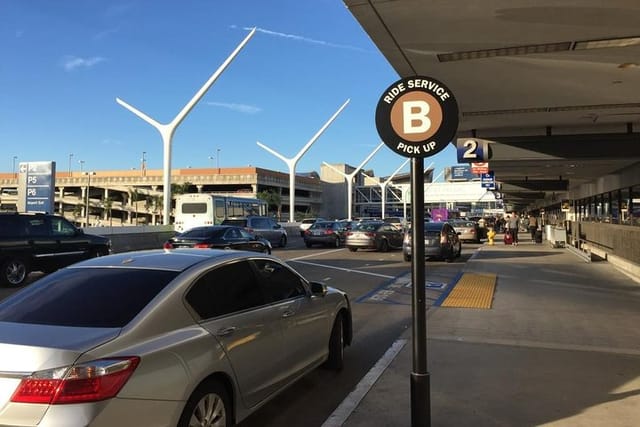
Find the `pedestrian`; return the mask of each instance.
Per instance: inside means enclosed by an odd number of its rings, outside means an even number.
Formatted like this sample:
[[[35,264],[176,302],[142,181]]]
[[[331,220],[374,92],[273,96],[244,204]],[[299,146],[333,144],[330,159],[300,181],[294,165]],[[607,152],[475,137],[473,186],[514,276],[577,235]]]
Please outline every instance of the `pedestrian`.
[[[533,242],[535,242],[535,236],[537,229],[537,220],[535,216],[531,215],[529,217],[529,229],[531,236],[532,243]]]
[[[517,213],[514,212],[511,217],[511,218],[508,219],[508,226],[509,230],[512,234],[512,237],[513,241],[512,245],[517,246],[518,244],[518,234],[520,223],[519,217],[518,217]]]

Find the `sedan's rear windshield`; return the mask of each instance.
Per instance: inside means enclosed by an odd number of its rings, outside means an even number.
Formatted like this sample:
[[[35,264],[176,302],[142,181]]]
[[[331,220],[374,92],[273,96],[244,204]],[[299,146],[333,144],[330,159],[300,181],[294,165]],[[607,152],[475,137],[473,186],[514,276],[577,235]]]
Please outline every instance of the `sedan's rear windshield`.
[[[187,238],[195,238],[218,237],[223,236],[227,229],[225,228],[202,227],[198,227],[186,231],[178,235],[178,237]]]
[[[245,219],[225,219],[222,223],[221,225],[230,225],[244,227],[247,225],[247,220]]]
[[[23,290],[14,294],[0,302],[0,321],[78,327],[115,328],[125,327],[179,272],[174,271],[166,271],[135,269],[95,269],[65,269],[44,277]]]

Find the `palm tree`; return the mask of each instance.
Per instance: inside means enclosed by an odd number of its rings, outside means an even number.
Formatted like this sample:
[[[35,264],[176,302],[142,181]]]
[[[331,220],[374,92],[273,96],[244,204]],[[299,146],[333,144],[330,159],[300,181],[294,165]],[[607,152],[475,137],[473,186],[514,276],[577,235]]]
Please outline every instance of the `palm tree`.
[[[188,182],[184,182],[183,184],[172,183],[171,186],[171,191],[172,195],[177,195],[181,194],[190,193],[191,191],[192,183]]]
[[[107,214],[109,221],[109,225],[112,226],[112,210],[113,202],[114,200],[110,197],[108,197],[104,199],[102,203],[105,210]]]
[[[142,195],[136,188],[132,188],[129,193],[129,194],[132,206],[133,204],[135,215],[135,225],[138,225],[138,219],[137,210],[138,212],[137,202],[140,200]]]
[[[145,209],[151,212],[154,216],[158,214],[159,210],[160,223],[162,219],[163,198],[158,195],[147,195],[145,199]],[[153,222],[157,224],[157,221]]]

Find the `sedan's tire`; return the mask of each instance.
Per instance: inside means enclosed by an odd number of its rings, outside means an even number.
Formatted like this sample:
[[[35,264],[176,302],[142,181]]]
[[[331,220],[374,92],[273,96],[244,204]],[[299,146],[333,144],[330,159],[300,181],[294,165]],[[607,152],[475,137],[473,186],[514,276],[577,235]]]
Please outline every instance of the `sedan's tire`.
[[[405,262],[410,262],[411,260],[411,256],[407,254],[403,254],[403,258]]]
[[[334,240],[334,245],[337,249],[338,248],[341,246],[341,241],[339,237],[336,237],[335,242]]]
[[[340,313],[335,319],[329,342],[329,353],[326,365],[327,368],[338,371],[342,370],[344,366],[344,332],[343,317]]]
[[[11,258],[2,265],[2,274],[0,278],[2,284],[14,287],[21,286],[25,281],[29,273],[29,265],[23,258]]]
[[[233,418],[230,399],[227,391],[220,382],[211,380],[203,383],[196,389],[187,402],[179,421],[178,427],[192,427],[196,426],[215,427],[231,427]]]
[[[456,254],[457,259],[458,258],[461,257],[461,252],[462,248],[460,243],[458,246],[457,256]]]
[[[388,252],[389,250],[389,245],[387,240],[383,239],[380,244],[380,251],[383,252]]]
[[[307,241],[306,243],[305,241],[305,245],[307,248],[311,248],[312,247],[312,243]]]
[[[355,252],[359,249],[356,247],[348,247],[349,251],[354,252]]]
[[[284,235],[282,235],[279,241],[279,247],[285,248],[284,247],[286,246],[287,242],[287,237]]]

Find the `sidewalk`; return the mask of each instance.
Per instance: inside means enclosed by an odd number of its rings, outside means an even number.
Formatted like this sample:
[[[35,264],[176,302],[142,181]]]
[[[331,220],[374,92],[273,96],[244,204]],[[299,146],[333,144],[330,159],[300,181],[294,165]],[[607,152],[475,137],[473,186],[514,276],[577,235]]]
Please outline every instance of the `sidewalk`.
[[[548,244],[533,244],[522,240],[518,246],[484,245],[465,266],[464,272],[496,273],[497,279],[492,309],[480,309],[429,307],[427,314],[427,356],[431,385],[431,426],[505,426],[638,426],[640,422],[640,285],[605,262],[586,263],[567,250],[551,248]],[[401,338],[407,342],[344,423],[345,427],[411,426],[410,374],[412,370],[413,349],[410,329]]]

